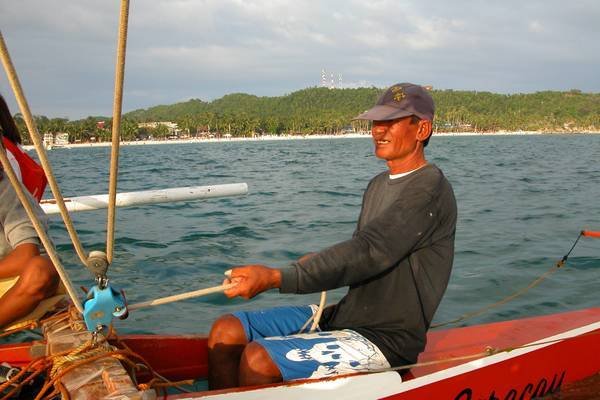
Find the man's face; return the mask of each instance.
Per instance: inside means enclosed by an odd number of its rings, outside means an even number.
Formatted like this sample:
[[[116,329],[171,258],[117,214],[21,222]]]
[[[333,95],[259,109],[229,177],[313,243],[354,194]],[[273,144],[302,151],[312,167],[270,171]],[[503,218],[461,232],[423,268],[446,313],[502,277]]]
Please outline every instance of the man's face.
[[[379,158],[389,161],[401,161],[413,155],[416,149],[418,143],[417,134],[419,127],[419,123],[411,123],[412,116],[389,121],[373,121],[372,126],[372,132],[375,148],[375,155]]]

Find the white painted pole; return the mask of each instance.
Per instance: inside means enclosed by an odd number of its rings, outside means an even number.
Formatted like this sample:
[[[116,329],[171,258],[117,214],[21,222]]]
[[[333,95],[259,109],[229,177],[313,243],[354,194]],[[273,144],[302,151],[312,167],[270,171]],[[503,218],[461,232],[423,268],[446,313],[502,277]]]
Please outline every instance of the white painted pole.
[[[118,193],[116,199],[116,207],[123,207],[140,205],[182,201],[187,201],[211,198],[235,196],[244,195],[248,193],[248,185],[245,183],[175,188],[132,192]],[[107,208],[109,199],[107,194],[99,195],[73,197],[64,199],[68,212],[88,211]],[[40,205],[46,214],[55,214],[59,213],[59,209],[54,199],[45,199],[40,202]]]

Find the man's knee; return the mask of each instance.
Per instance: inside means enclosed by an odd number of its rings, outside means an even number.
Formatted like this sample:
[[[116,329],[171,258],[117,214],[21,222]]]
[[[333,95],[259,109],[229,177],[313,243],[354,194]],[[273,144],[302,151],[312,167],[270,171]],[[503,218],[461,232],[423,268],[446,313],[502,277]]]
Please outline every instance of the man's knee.
[[[55,293],[59,280],[59,276],[51,262],[48,258],[41,256],[36,256],[30,260],[20,276],[20,288],[25,294],[39,300],[49,297]]]
[[[247,342],[245,331],[241,322],[234,316],[229,313],[218,318],[212,325],[208,340],[208,347],[212,349],[217,345],[245,345]]]
[[[283,379],[278,367],[271,358],[269,354],[264,347],[256,342],[250,342],[245,348],[240,363],[239,378],[241,386],[255,385],[279,382]]]

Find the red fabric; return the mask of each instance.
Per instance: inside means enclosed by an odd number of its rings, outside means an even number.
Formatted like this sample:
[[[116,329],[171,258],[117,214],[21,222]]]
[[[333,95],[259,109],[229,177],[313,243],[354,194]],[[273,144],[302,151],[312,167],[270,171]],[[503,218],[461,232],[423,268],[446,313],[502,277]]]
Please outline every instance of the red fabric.
[[[587,237],[591,237],[600,238],[600,231],[582,231],[582,235]]]
[[[19,165],[21,171],[22,179],[24,185],[38,202],[40,201],[42,197],[47,184],[47,179],[43,170],[32,158],[11,141],[4,137],[2,137],[5,149],[12,153]]]

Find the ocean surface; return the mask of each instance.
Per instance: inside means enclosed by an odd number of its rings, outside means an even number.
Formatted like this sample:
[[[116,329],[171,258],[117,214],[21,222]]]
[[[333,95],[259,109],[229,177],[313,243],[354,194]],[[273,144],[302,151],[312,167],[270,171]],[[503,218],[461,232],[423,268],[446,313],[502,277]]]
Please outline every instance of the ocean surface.
[[[361,197],[369,179],[387,167],[373,155],[371,139],[359,138],[128,146],[121,148],[118,191],[129,191],[242,182],[249,184],[248,196],[117,209],[115,260],[108,273],[113,286],[124,289],[130,304],[221,284],[224,270],[249,262],[282,267],[308,252],[316,251],[351,237],[361,206]],[[429,161],[439,165],[453,185],[459,208],[454,267],[450,285],[433,322],[442,322],[491,304],[523,287],[552,267],[569,250],[581,229],[600,230],[600,135],[534,135],[530,136],[501,136],[433,137],[426,153]],[[461,324],[466,325],[599,306],[600,279],[600,240],[582,237],[564,269],[516,300]],[[217,316],[236,310],[318,301],[318,295],[282,295],[272,290],[251,300],[230,300],[221,294],[131,312],[129,319],[115,323],[120,333],[206,333]],[[108,193],[109,147],[50,150],[49,157],[65,197]],[[59,215],[50,218],[50,233],[76,286],[93,286],[92,277],[75,255]],[[106,210],[73,214],[74,223],[86,250],[103,250],[106,242]],[[345,292],[344,288],[329,292],[328,303],[338,301]]]

